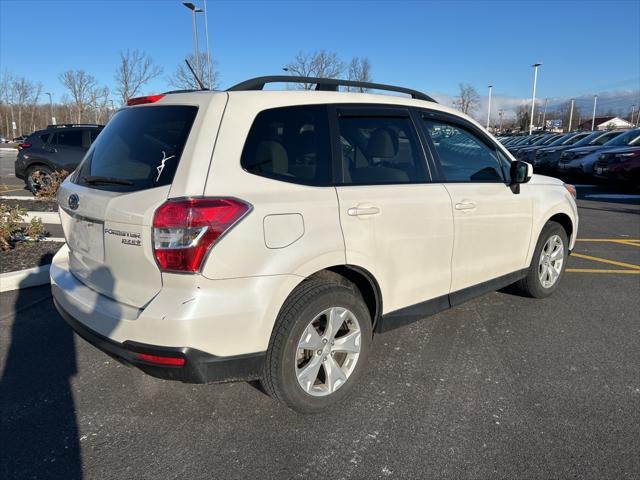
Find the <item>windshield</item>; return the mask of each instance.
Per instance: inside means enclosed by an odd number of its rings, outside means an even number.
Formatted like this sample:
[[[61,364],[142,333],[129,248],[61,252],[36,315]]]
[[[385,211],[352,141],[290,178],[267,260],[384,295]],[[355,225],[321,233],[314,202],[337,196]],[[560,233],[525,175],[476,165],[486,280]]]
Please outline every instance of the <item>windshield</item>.
[[[562,144],[568,139],[575,135],[574,133],[570,133],[561,136],[548,145],[553,146],[554,146]]]
[[[611,132],[608,132],[601,135],[595,139],[590,142],[589,141],[589,145],[596,146],[604,145],[604,144],[623,133],[623,131],[615,131]]]
[[[75,183],[112,191],[133,191],[171,184],[198,108],[191,106],[155,106],[124,109],[115,114],[90,148],[73,179]]]
[[[578,134],[572,137],[570,137],[566,139],[560,144],[565,145],[573,145],[577,143],[579,141],[584,138],[589,134],[585,133],[582,133],[584,134]]]
[[[595,131],[583,137],[574,143],[575,147],[580,146],[587,145],[591,144],[592,141],[596,139],[602,135],[602,131]]]
[[[626,132],[618,136],[604,144],[605,147],[617,146],[636,145],[640,136],[640,129],[635,129]]]

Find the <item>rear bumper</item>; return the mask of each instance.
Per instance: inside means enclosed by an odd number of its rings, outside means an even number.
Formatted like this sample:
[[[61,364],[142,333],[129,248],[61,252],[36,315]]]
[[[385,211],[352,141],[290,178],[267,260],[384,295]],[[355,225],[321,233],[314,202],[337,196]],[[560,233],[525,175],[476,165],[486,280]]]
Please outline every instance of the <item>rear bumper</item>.
[[[119,343],[101,335],[85,326],[69,314],[54,298],[54,304],[61,316],[80,337],[120,362],[127,365],[136,367],[150,375],[162,379],[175,380],[187,383],[203,383],[248,380],[254,380],[260,378],[265,356],[265,352],[227,357],[218,357],[189,347],[166,347],[150,345],[129,341]],[[139,353],[163,357],[179,358],[184,359],[184,366],[160,365],[143,360],[138,357]]]

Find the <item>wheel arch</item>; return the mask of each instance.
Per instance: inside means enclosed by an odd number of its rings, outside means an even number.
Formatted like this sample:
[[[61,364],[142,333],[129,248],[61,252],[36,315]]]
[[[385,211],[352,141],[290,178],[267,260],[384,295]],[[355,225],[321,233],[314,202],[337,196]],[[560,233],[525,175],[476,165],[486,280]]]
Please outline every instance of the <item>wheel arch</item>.
[[[377,280],[368,270],[356,265],[345,264],[327,267],[312,274],[307,278],[321,278],[341,284],[352,284],[358,289],[371,315],[372,325],[374,329],[382,314],[383,302],[381,290]]]

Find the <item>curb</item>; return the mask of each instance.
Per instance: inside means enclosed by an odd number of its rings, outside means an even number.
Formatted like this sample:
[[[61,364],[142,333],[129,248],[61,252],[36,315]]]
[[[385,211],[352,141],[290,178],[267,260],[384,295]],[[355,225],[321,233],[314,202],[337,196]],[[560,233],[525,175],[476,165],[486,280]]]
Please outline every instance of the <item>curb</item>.
[[[34,218],[39,217],[44,224],[61,224],[60,216],[58,212],[47,212],[27,211],[25,217],[25,223],[29,223],[33,217]]]
[[[2,192],[0,192],[0,200],[23,200],[36,201],[36,199],[34,196],[30,196],[24,195],[25,196],[15,195],[2,195]]]
[[[51,265],[49,264],[17,271],[4,273],[0,274],[0,292],[4,292],[27,288],[36,286],[49,284],[50,282],[49,272]]]

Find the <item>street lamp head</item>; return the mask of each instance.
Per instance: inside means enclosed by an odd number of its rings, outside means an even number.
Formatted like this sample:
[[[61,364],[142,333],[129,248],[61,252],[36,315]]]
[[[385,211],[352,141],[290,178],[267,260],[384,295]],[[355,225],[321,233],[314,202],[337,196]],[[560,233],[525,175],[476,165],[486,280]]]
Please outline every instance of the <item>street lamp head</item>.
[[[286,72],[290,71],[289,70],[289,68],[287,67],[282,67],[282,70]]]
[[[488,88],[492,88],[494,86],[492,85],[488,85]]]
[[[200,8],[195,5],[194,3],[190,2],[182,2],[184,6],[191,10],[195,13],[199,13],[204,11]]]
[[[536,63],[531,66],[533,67],[538,67],[542,65],[542,63]]]

